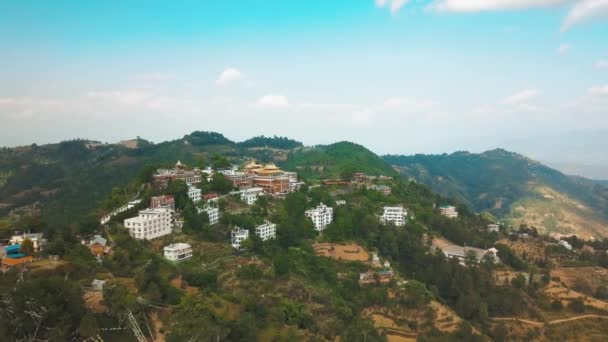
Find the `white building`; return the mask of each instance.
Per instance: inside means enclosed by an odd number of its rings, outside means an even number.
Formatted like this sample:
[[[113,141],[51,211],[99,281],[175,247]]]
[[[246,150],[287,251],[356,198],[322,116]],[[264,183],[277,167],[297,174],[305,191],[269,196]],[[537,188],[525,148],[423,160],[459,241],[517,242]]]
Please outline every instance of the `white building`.
[[[313,209],[306,211],[305,215],[312,220],[316,230],[319,231],[323,231],[327,225],[331,223],[333,219],[333,208],[325,206],[322,202],[320,205]]]
[[[559,239],[558,244],[569,250],[572,250],[573,249],[572,245],[565,240],[560,240]]]
[[[205,212],[208,216],[210,226],[219,223],[220,215],[219,208],[211,206],[212,205],[207,205],[203,208],[198,208],[198,212],[200,213]]]
[[[497,224],[489,224],[487,227],[488,232],[499,232],[500,226]]]
[[[336,200],[335,202],[337,206],[342,206],[346,205],[346,201],[344,200]]]
[[[241,200],[250,205],[254,204],[259,196],[262,196],[264,192],[263,188],[257,187],[253,187],[255,188],[251,188],[243,190],[240,193]]]
[[[129,234],[136,239],[143,239],[148,240],[171,234],[173,227],[173,210],[165,207],[163,208],[148,209],[139,211],[139,215],[137,217],[126,219],[124,222],[125,227],[129,230]]]
[[[239,250],[242,248],[241,243],[249,238],[249,231],[246,229],[242,229],[238,227],[234,227],[236,228],[231,231],[231,244],[233,248]]]
[[[26,239],[31,241],[34,249],[36,252],[40,252],[43,248],[46,243],[46,239],[44,239],[43,233],[24,233],[19,235],[15,235],[10,238],[10,245],[18,244],[22,244]]]
[[[396,226],[401,227],[405,225],[407,216],[407,210],[401,206],[396,206],[394,207],[384,207],[384,210],[380,220],[382,224],[386,224],[391,223]]]
[[[264,224],[261,225],[255,228],[255,234],[260,237],[262,241],[265,241],[270,239],[274,239],[276,236],[276,224],[270,223],[269,221],[265,221]]]
[[[201,201],[202,194],[201,189],[198,188],[189,184],[188,185],[188,196],[192,201],[193,203],[197,203]]]
[[[440,207],[441,215],[442,215],[451,219],[457,218],[458,217],[458,213],[455,206],[454,206],[445,205]]]
[[[167,260],[172,261],[180,261],[185,260],[191,258],[193,253],[192,248],[189,244],[183,243],[176,243],[164,247],[163,252],[164,250],[164,256]]]

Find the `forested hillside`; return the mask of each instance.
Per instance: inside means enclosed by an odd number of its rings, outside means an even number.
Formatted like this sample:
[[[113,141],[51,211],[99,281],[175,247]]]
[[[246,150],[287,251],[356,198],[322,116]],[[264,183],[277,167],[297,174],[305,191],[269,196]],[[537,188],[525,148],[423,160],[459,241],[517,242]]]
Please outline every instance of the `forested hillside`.
[[[585,232],[587,234],[604,235],[608,234],[608,189],[598,183],[581,178],[568,176],[521,155],[503,150],[494,150],[479,154],[464,152],[438,155],[384,156],[384,160],[399,169],[401,174],[429,186],[434,190],[444,195],[456,198],[478,211],[489,211],[497,216],[509,218],[511,222],[534,224],[546,231],[557,231],[565,233]]]
[[[225,163],[229,158],[239,161],[243,158],[256,158],[266,162],[271,161],[277,152],[261,149],[250,150],[249,147],[259,147],[288,148],[302,145],[294,140],[280,137],[267,138],[263,137],[254,138],[238,144],[226,138],[222,134],[210,132],[194,132],[180,139],[155,144],[138,138],[137,148],[128,148],[119,144],[103,144],[86,140],[65,141],[57,144],[39,145],[0,149],[0,223],[5,226],[15,219],[32,214],[42,216],[47,224],[65,226],[81,219],[85,215],[97,208],[97,217],[104,208],[99,209],[101,203],[115,187],[123,187],[147,167],[155,167],[173,165],[178,160],[190,165],[199,166],[210,165],[217,162]],[[124,193],[124,201],[135,193]],[[220,160],[213,159],[221,155]]]
[[[305,177],[326,178],[337,178],[350,179],[353,173],[358,172],[363,172],[372,175],[380,175],[393,176],[397,174],[390,166],[378,156],[361,145],[349,142],[339,142],[331,145],[320,145],[313,148],[307,148],[295,151],[289,154],[288,159],[282,164],[285,168],[296,170]]]

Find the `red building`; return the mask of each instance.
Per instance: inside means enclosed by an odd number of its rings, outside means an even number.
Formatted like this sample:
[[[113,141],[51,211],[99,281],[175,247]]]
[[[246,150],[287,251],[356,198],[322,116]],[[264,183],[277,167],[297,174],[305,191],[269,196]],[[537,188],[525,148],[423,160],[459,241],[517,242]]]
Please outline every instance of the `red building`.
[[[160,196],[152,197],[150,200],[150,208],[169,207],[173,210],[175,210],[175,201],[173,196],[169,195],[163,195],[165,196]]]

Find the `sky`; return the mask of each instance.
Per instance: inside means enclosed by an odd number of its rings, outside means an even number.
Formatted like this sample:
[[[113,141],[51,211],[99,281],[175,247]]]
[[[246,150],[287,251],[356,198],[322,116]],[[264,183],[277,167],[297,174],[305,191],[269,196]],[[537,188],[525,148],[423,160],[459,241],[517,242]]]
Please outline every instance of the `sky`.
[[[179,138],[195,130],[217,131],[236,141],[263,134],[293,137],[311,146],[345,140],[357,142],[380,154],[446,153],[464,150],[477,152],[500,147],[521,153],[568,172],[608,180],[608,0],[321,0],[163,1],[147,0],[61,1],[0,0],[0,146],[14,146],[82,138],[112,142],[139,136],[155,142]]]

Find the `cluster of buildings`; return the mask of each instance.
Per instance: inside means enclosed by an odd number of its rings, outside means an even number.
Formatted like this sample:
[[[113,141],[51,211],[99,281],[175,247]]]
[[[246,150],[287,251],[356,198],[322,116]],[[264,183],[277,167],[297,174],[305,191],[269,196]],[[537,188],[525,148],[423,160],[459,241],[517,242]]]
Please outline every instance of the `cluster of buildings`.
[[[316,231],[321,231],[325,230],[327,226],[333,221],[333,207],[328,207],[322,203],[315,208],[306,211],[305,216],[311,219],[314,225]]]
[[[272,223],[266,220],[262,225],[255,227],[255,234],[263,241],[265,241],[276,238],[276,224]],[[250,233],[248,229],[243,229],[236,226],[231,232],[231,243],[232,247],[236,250],[242,250],[242,242],[248,239]]]
[[[191,184],[197,184],[201,182],[203,175],[203,171],[198,168],[189,169],[178,160],[174,168],[168,169],[159,169],[153,176],[153,182],[158,186],[163,187],[167,187],[169,181],[176,180],[180,180],[186,183]]]
[[[405,226],[407,219],[407,210],[402,206],[397,206],[391,207],[387,206],[383,208],[383,213],[380,217],[380,222],[383,224],[393,224],[394,226],[401,227]]]
[[[0,270],[5,271],[13,267],[25,264],[33,261],[33,255],[25,255],[22,245],[26,240],[32,242],[33,252],[38,253],[43,249],[47,242],[42,233],[23,233],[14,235],[8,240],[8,245],[0,247],[0,256],[2,259],[0,266]]]
[[[234,187],[240,189],[261,188],[263,192],[275,196],[283,196],[291,192],[298,190],[302,183],[298,181],[297,173],[284,171],[273,164],[263,165],[251,162],[245,166],[244,171],[239,171],[233,169],[223,172],[224,176],[231,181]]]

